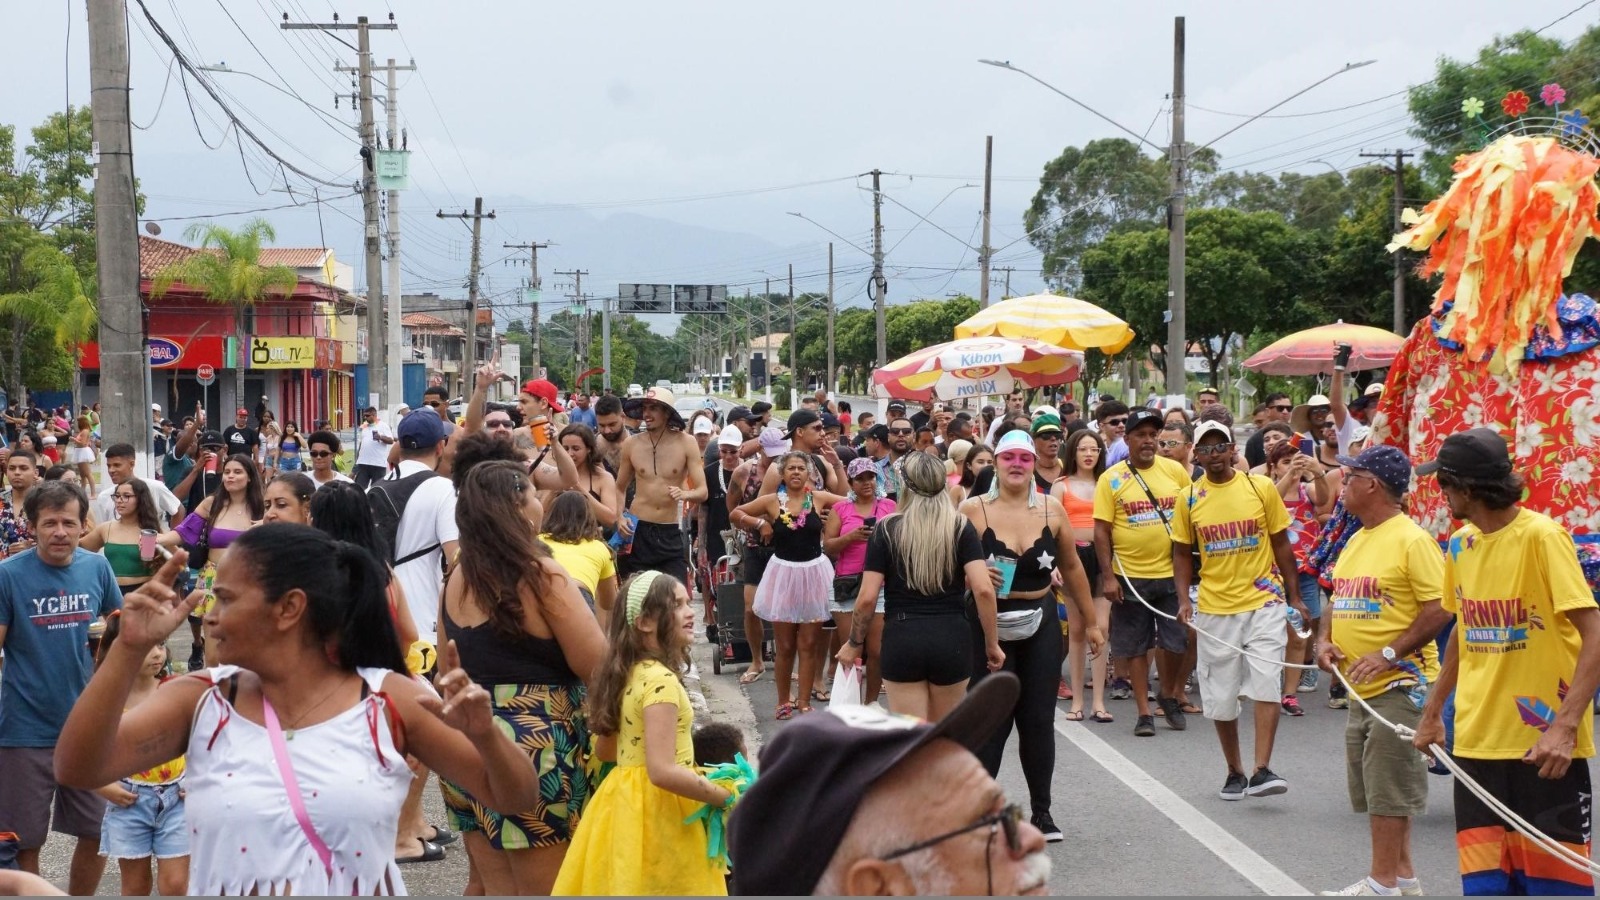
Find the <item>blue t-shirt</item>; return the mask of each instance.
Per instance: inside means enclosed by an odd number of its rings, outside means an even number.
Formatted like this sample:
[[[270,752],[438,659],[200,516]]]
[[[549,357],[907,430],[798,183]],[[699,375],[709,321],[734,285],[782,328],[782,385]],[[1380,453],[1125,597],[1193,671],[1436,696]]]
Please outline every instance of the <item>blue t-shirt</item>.
[[[597,417],[592,408],[586,409],[572,407],[567,411],[569,424],[581,424],[586,426],[593,430],[597,430]]]
[[[101,555],[78,549],[68,567],[46,565],[31,549],[0,563],[0,626],[7,628],[4,640],[4,683],[0,693],[0,747],[54,747],[70,710],[88,682],[93,670],[88,647],[90,623],[121,607],[121,594],[109,562]]]

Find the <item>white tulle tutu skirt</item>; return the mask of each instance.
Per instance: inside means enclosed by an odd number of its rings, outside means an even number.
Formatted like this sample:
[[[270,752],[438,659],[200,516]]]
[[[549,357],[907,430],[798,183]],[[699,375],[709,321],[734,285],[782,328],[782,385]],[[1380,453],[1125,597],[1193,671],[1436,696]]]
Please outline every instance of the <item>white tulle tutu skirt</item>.
[[[832,598],[834,570],[831,560],[824,555],[810,561],[794,562],[774,557],[769,562],[756,591],[753,608],[756,614],[765,621],[802,624],[830,621],[829,604]]]

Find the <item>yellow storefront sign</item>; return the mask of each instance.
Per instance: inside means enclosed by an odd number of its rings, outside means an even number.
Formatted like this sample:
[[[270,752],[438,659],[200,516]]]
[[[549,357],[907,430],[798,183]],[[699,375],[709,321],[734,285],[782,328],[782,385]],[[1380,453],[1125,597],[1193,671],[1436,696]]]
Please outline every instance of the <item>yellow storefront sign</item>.
[[[315,356],[315,337],[251,337],[249,343],[249,369],[314,369]]]

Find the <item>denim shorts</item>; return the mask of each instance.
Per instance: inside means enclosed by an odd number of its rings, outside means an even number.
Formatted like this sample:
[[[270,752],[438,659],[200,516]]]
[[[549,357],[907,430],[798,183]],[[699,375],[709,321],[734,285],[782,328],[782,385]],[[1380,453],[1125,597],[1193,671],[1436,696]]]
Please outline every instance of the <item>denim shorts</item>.
[[[1320,619],[1322,612],[1322,594],[1316,575],[1302,572],[1299,576],[1299,590],[1301,599],[1312,619]]]
[[[189,855],[189,835],[185,825],[184,802],[181,796],[181,781],[157,786],[122,780],[119,785],[137,795],[137,799],[131,806],[123,807],[108,803],[102,824],[99,854],[110,859],[173,858]]]
[[[829,613],[852,613],[855,607],[856,597],[840,598],[836,596],[829,601]],[[880,588],[874,613],[882,615],[885,609],[885,592]]]

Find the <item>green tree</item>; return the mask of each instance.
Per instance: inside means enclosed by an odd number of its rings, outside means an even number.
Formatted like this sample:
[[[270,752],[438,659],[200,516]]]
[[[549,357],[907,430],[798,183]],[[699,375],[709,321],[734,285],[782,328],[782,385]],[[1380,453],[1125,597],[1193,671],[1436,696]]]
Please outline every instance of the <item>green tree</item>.
[[[294,270],[284,266],[261,266],[260,261],[262,245],[276,239],[275,231],[266,221],[256,217],[235,230],[216,224],[198,223],[185,230],[186,240],[198,243],[200,250],[156,273],[152,283],[152,295],[160,297],[180,283],[200,293],[211,302],[230,307],[234,313],[236,338],[242,355],[235,368],[235,398],[243,398],[245,374],[243,355],[249,343],[244,313],[271,294],[291,295],[298,284],[298,277]]]
[[[94,339],[98,330],[99,319],[96,301],[68,254],[50,244],[41,244],[28,251],[24,263],[33,286],[28,290],[0,295],[0,314],[30,325],[29,333],[48,335],[56,350],[71,363],[71,383],[74,396],[73,408],[78,408],[80,380],[77,376],[81,345]],[[21,384],[22,353],[13,350],[9,358],[14,368],[9,374],[12,383]]]

